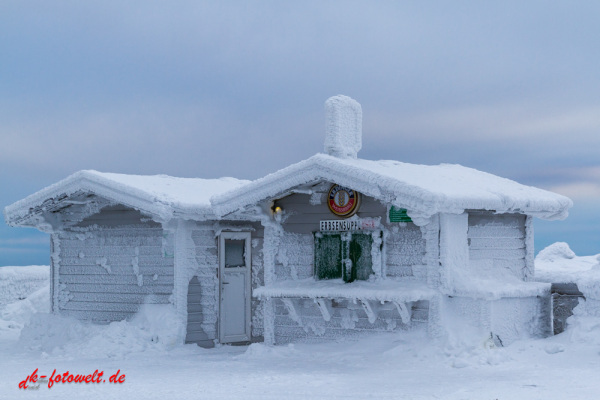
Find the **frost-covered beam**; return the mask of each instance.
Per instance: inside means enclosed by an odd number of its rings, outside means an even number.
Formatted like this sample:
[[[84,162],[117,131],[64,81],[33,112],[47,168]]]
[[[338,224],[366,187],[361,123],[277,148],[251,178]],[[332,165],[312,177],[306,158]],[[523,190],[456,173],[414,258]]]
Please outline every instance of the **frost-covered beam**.
[[[51,309],[52,313],[57,314],[59,313],[59,306],[58,302],[59,286],[60,282],[59,280],[60,256],[60,240],[57,233],[51,233],[51,255],[50,259],[51,263],[51,276],[50,280],[51,298]]]
[[[296,309],[296,305],[294,300],[290,298],[282,298],[281,300],[288,313],[289,316],[292,320],[300,325],[302,325],[302,321]]]
[[[327,304],[325,299],[321,298],[314,299],[314,300],[318,307],[322,315],[323,319],[327,322],[331,320],[331,310],[329,305]]]
[[[440,219],[440,261],[442,270],[441,273],[442,286],[451,291],[453,290],[458,279],[463,279],[463,276],[469,265],[468,228],[468,213],[460,214],[441,214]]]
[[[393,302],[394,306],[395,305],[399,315],[400,315],[401,319],[404,324],[409,325],[411,321],[411,318],[410,313],[405,303],[399,302]]]
[[[522,279],[525,281],[533,281],[534,279],[535,268],[534,265],[534,239],[533,216],[527,216],[525,223],[525,247],[526,251],[525,262],[525,266],[522,272]]]
[[[10,212],[8,206],[4,212],[6,221],[9,226],[30,226],[35,227],[43,222],[45,216],[68,206],[64,201],[70,197],[65,193],[51,198],[46,199],[43,203],[33,207],[31,207],[26,211],[20,213],[14,212]]]
[[[282,231],[279,225],[267,218],[260,221],[264,228],[263,256],[264,285],[267,286],[275,281],[275,258],[278,250],[281,237],[280,236]],[[275,312],[273,300],[269,297],[263,299],[263,331],[264,343],[272,346],[275,342]]]
[[[79,191],[68,196],[66,195],[46,199],[42,204],[29,209],[27,214],[9,219],[9,224],[15,226],[31,226],[46,232],[50,232],[55,228],[60,226],[61,228],[73,226],[84,220],[84,219],[100,212],[105,207],[117,204],[112,201],[102,197],[96,196],[88,192]]]
[[[377,320],[378,316],[377,308],[373,306],[369,300],[360,300],[362,306],[364,310],[367,315],[369,323],[373,324]]]
[[[198,266],[195,260],[195,254],[192,236],[193,223],[189,221],[180,220],[176,223],[172,223],[163,225],[165,233],[163,237],[163,248],[169,240],[173,246],[174,268],[174,282],[172,302],[175,308],[177,317],[182,325],[181,334],[182,332],[181,342],[185,342],[185,330],[184,328],[187,324],[188,313],[187,306],[187,301],[189,285],[190,280],[196,275]]]
[[[426,251],[425,256],[427,267],[427,283],[430,288],[438,288],[440,285],[440,272],[439,249],[439,215],[436,215],[431,218],[431,223],[421,227],[422,236],[425,240]]]

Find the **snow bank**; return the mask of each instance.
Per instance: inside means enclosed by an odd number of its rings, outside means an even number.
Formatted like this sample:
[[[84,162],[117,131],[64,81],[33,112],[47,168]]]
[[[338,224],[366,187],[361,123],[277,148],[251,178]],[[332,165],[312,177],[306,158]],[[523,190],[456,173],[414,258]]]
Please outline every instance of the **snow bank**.
[[[580,291],[589,299],[600,300],[600,254],[595,256],[576,256],[566,243],[561,242],[557,242],[540,251],[535,260],[535,279],[540,282],[561,283],[576,283]]]
[[[23,328],[18,344],[29,350],[60,356],[111,358],[124,358],[129,354],[149,351],[163,353],[179,345],[184,329],[177,318],[173,306],[166,304],[145,304],[137,315],[130,321],[113,322],[108,325],[97,325],[58,315],[40,313],[32,315],[30,323]]]
[[[24,298],[15,301],[6,305],[0,309],[0,339],[16,340],[24,326],[29,323],[32,316],[38,313],[48,313],[50,309],[49,283],[46,284]]]
[[[0,339],[16,340],[23,326],[28,323],[32,315],[41,312],[48,313],[50,308],[49,287],[49,266],[11,266],[9,267],[0,267]]]
[[[559,242],[551,245],[541,251],[535,259],[536,270],[535,274],[536,280],[544,282],[561,283],[575,283],[586,299],[579,299],[579,304],[574,308],[572,316],[567,319],[567,328],[565,333],[571,341],[576,342],[600,345],[600,255],[590,256],[577,256],[566,243]]]
[[[567,326],[566,333],[571,342],[590,344],[598,346],[600,343],[600,303],[598,300],[590,299],[585,300],[581,299],[573,311],[573,315],[567,319]]]
[[[571,250],[568,244],[564,242],[557,242],[540,251],[535,259],[540,262],[553,262],[561,260],[568,260],[572,259],[576,257],[575,253]]]
[[[32,315],[38,313],[49,313],[50,307],[49,284],[46,284],[25,298],[6,305],[0,313],[3,320],[16,322],[21,325],[27,324],[30,320]]]
[[[2,271],[1,277],[5,287],[13,286],[10,293],[19,293],[18,297],[5,295],[4,298],[11,298],[15,300],[6,304],[0,309],[0,340],[18,341],[18,345],[14,347],[56,355],[77,357],[84,356],[106,358],[121,358],[131,353],[148,351],[165,352],[179,345],[185,333],[185,328],[176,317],[174,307],[169,304],[145,304],[131,321],[114,322],[108,325],[97,325],[50,313],[50,300],[47,265],[37,267],[12,267]],[[39,284],[43,285],[32,292],[31,287]]]
[[[453,296],[459,296],[468,297],[476,299],[495,300],[503,298],[520,298],[542,296],[548,296],[550,293],[550,284],[539,282],[525,282],[519,279],[510,271],[506,269],[499,268],[480,270],[472,268],[454,271],[453,286],[449,289],[443,289],[446,294]]]
[[[44,286],[49,284],[49,266],[7,266],[5,267],[0,267],[0,310],[6,305],[25,298],[32,293]]]

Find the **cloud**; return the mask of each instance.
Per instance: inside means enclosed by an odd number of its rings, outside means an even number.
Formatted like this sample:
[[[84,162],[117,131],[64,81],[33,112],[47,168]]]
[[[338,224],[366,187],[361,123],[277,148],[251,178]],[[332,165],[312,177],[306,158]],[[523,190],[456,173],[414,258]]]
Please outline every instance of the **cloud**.
[[[600,182],[596,181],[597,182],[577,182],[566,184],[549,187],[548,190],[564,195],[573,199],[590,200],[596,199],[596,200],[600,201]]]
[[[589,140],[600,143],[600,105],[575,107],[570,104],[548,104],[535,100],[528,102],[512,102],[501,104],[490,104],[432,109],[420,113],[394,112],[384,112],[376,111],[370,116],[365,116],[368,129],[388,138],[403,132],[411,133],[422,140],[461,141],[493,142],[511,140],[538,142],[542,147],[544,140],[562,141]]]
[[[323,117],[320,102],[315,107],[319,111],[306,114],[301,111],[288,110],[284,113],[255,115],[237,114],[221,106],[198,103],[176,103],[160,98],[143,102],[99,109],[92,111],[59,108],[51,117],[39,117],[30,121],[23,115],[6,112],[8,121],[0,126],[0,136],[10,145],[0,146],[0,166],[6,171],[29,171],[63,176],[80,169],[97,169],[101,171],[146,174],[166,174],[182,176],[216,177],[226,175],[248,178],[255,178],[321,151],[324,134]]]
[[[600,106],[584,101],[597,73],[593,41],[575,40],[587,36],[584,26],[597,26],[588,4],[565,16],[563,6],[546,6],[540,15],[539,6],[516,2],[509,7],[502,5],[411,4],[342,2],[275,3],[246,5],[237,3],[183,2],[176,7],[163,2],[110,2],[49,6],[42,1],[31,7],[7,6],[0,16],[0,33],[5,33],[6,62],[0,64],[0,74],[7,77],[0,100],[0,137],[5,145],[0,148],[0,169],[16,171],[51,171],[60,176],[84,168],[131,173],[163,173],[185,176],[230,176],[257,177],[322,150],[323,125],[322,102],[332,94],[349,94],[363,104],[365,128],[363,155],[373,158],[399,158],[417,162],[456,162],[511,176],[567,158],[591,158],[590,149],[599,144]],[[572,96],[562,96],[565,87],[573,88]],[[576,49],[574,57],[563,57]]]

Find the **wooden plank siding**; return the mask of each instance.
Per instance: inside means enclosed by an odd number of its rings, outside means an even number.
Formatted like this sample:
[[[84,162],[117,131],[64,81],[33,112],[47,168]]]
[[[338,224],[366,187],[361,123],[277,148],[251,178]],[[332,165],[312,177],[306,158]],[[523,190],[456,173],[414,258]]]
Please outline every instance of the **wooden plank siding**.
[[[62,314],[99,323],[105,323],[131,318],[139,309],[142,304],[147,302],[167,304],[173,291],[173,267],[172,244],[169,244],[165,233],[159,224],[142,215],[139,211],[120,205],[104,207],[99,213],[85,218],[59,234],[59,266],[58,291],[58,310]],[[64,220],[73,222],[82,216],[67,209],[62,211]]]
[[[295,312],[301,311],[301,324],[291,318],[288,311],[280,300],[275,299],[275,332],[276,344],[282,344],[294,342],[311,342],[333,340],[367,333],[384,332],[394,332],[423,327],[427,324],[429,305],[427,301],[413,302],[411,309],[411,324],[404,324],[396,310],[380,311],[377,318],[373,323],[369,322],[366,312],[360,308],[351,310],[347,309],[348,301],[341,299],[332,310],[330,321],[325,321],[317,307],[302,307]],[[305,301],[311,303],[311,299]]]
[[[275,261],[275,281],[305,279],[313,276],[314,270],[314,237],[312,233],[306,234],[284,232],[280,239],[279,249]]]
[[[425,257],[426,251],[426,243],[421,232],[420,228],[412,223],[405,223],[399,226],[388,233],[385,243],[385,272],[388,277],[408,277],[415,276],[425,281],[427,270]]]
[[[469,259],[474,268],[492,268],[497,269],[502,268],[508,270],[520,279],[524,279],[523,272],[526,266],[525,225],[526,216],[519,214],[495,214],[491,212],[476,212],[469,212],[468,227]]]
[[[147,290],[142,288],[146,287],[152,291],[154,287],[161,285],[166,285],[173,286],[173,275],[159,275],[155,281],[154,276],[143,275],[142,286],[138,286],[138,280],[136,276],[132,274],[128,275],[113,275],[106,273],[99,276],[103,277],[98,279],[98,276],[85,274],[79,275],[61,275],[60,279],[60,283],[69,284],[74,284],[72,283],[94,285],[100,288],[103,285],[113,285],[117,287],[137,285],[140,290]],[[137,289],[133,288],[128,289],[132,292]]]

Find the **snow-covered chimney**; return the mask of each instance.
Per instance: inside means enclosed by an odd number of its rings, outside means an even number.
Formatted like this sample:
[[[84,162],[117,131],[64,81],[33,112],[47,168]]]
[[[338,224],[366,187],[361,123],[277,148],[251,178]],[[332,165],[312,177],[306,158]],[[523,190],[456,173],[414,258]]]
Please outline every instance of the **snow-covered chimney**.
[[[342,95],[338,95],[328,98],[325,103],[326,117],[326,133],[324,145],[325,152],[330,155],[341,158],[357,158],[357,154],[362,146],[362,109],[359,103],[350,97]]]

